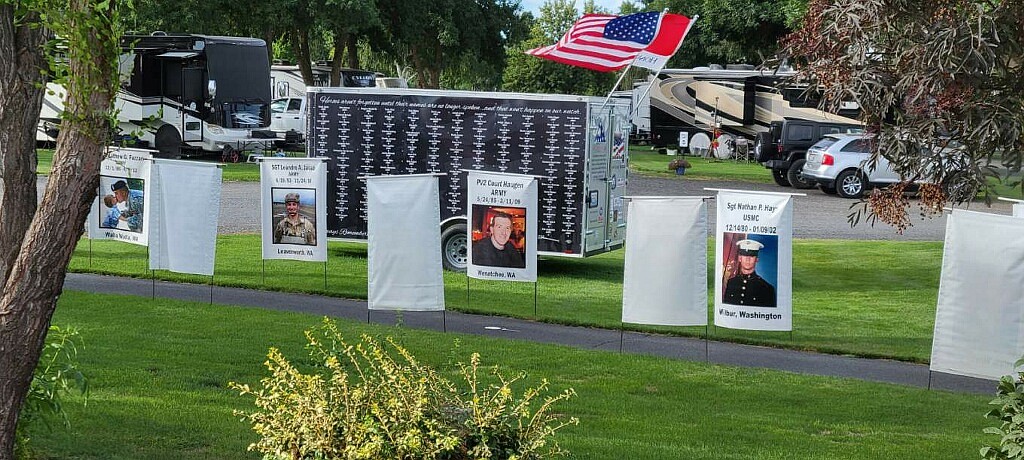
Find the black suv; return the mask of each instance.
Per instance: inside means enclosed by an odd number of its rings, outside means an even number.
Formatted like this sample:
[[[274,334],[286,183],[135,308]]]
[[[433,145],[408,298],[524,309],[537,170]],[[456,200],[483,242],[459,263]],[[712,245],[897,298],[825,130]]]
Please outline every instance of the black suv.
[[[782,121],[771,121],[769,132],[759,132],[755,140],[754,149],[756,160],[772,171],[773,178],[778,185],[806,189],[813,188],[816,184],[801,177],[801,173],[805,160],[806,150],[827,134],[852,133],[863,132],[863,125],[812,121],[797,119],[789,119]]]

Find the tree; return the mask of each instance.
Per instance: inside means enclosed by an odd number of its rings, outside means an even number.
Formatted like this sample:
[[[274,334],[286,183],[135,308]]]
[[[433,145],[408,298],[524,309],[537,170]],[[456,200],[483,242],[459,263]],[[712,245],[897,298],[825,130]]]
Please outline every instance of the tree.
[[[12,200],[23,201],[4,209],[0,232],[0,255],[5,263],[0,298],[0,414],[0,460],[12,459],[17,420],[39,358],[73,250],[82,234],[85,220],[99,184],[99,166],[112,129],[110,113],[117,86],[117,64],[120,51],[119,2],[115,0],[72,0],[57,7],[57,3],[4,0],[0,2],[0,53],[15,52],[31,55],[0,60],[0,108],[0,132],[5,204]],[[25,47],[40,45],[45,34],[39,27],[45,25],[62,39],[67,60],[64,84],[66,93],[64,121],[59,135],[50,178],[41,203],[36,211],[33,191],[35,187],[34,121],[27,125],[8,113],[8,100],[40,101],[42,87],[35,84],[41,76],[38,57]],[[19,116],[36,118],[38,114],[38,105],[34,111]]]
[[[615,82],[614,75],[566,65],[525,54],[526,50],[546,46],[557,42],[576,21],[580,17],[572,0],[548,0],[540,7],[540,15],[534,23],[528,39],[508,49],[506,65],[502,77],[502,86],[503,90],[520,92],[595,95],[605,95]]]
[[[885,190],[876,190],[865,205],[870,219],[879,219],[901,229],[909,225],[908,204],[902,193],[911,183],[922,183],[922,209],[939,213],[947,202],[958,203],[973,199],[980,188],[990,200],[992,193],[990,181],[1020,171],[1024,141],[1024,86],[1020,78],[1024,53],[1024,1],[953,0],[942,2],[923,0],[811,0],[803,28],[788,39],[788,51],[802,63],[801,71],[825,96],[824,105],[850,101],[858,103],[869,131],[876,134],[873,155],[884,155],[907,180]]]

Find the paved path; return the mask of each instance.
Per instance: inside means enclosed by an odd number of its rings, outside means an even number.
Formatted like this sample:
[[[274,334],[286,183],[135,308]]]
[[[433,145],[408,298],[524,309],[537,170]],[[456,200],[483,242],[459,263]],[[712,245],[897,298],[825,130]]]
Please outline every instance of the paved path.
[[[706,361],[717,364],[764,368],[816,375],[842,377],[970,393],[995,394],[996,382],[940,373],[929,373],[928,366],[888,360],[865,359],[678,337],[559,325],[516,319],[449,312],[439,313],[403,312],[402,324],[419,329],[436,330],[572,346],[589,350],[620,351],[627,353],[659,356],[690,361]],[[395,324],[394,313],[378,311],[368,314],[366,302],[320,296],[174,283],[150,280],[68,273],[64,289],[92,292],[168,298],[298,312],[379,323]]]

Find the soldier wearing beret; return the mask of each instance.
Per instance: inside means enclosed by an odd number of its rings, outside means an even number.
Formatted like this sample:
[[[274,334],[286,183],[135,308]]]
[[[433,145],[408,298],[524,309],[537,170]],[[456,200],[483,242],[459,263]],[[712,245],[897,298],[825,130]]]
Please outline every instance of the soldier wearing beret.
[[[309,219],[299,213],[300,207],[299,193],[287,193],[285,197],[286,214],[278,223],[275,227],[273,236],[274,244],[287,244],[316,245],[316,232],[315,227]]]
[[[763,244],[754,240],[745,239],[737,242],[739,251],[738,256],[739,272],[727,281],[723,299],[724,303],[734,305],[765,307],[775,308],[777,306],[775,288],[768,282],[756,273],[755,269],[759,252]]]
[[[125,180],[118,180],[111,185],[111,189],[115,198],[115,202],[125,209],[120,212],[119,219],[126,221],[129,230],[138,233],[142,232],[143,222],[144,200],[144,193],[140,190],[130,189]],[[110,227],[117,228],[116,222]]]

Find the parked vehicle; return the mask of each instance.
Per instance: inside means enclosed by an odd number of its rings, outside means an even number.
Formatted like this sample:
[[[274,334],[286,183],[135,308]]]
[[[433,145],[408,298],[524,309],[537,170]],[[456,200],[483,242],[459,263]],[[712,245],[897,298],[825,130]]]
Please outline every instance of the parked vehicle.
[[[307,88],[298,65],[272,65],[270,76],[273,95],[276,98],[293,97],[304,98]],[[341,87],[360,87],[369,88],[377,86],[377,79],[384,76],[372,71],[345,68],[340,70]],[[311,67],[314,83],[310,86],[325,87],[329,86],[330,80],[331,67],[322,63],[317,63]]]
[[[771,123],[767,132],[758,133],[754,143],[754,151],[756,160],[772,171],[773,178],[779,186],[792,186],[799,189],[813,188],[817,183],[803,179],[801,175],[806,159],[807,149],[829,134],[863,132],[863,126],[859,124],[825,122],[801,119],[788,119]]]
[[[120,62],[121,84],[114,103],[121,140],[134,140],[138,145],[155,147],[161,155],[170,157],[231,149],[239,150],[271,144],[273,135],[262,130],[270,125],[269,106],[270,102],[269,63],[265,41],[253,38],[171,34],[158,33],[146,36],[130,35],[123,37]],[[63,88],[55,83],[50,83],[40,116],[40,128],[37,135],[37,141],[54,141],[63,110]]]
[[[275,99],[270,104],[271,121],[269,129],[275,133],[279,138],[284,138],[286,143],[291,144],[302,142],[303,138],[301,133],[305,130],[302,121],[302,107],[303,97],[284,97]]]
[[[802,175],[805,180],[816,185],[825,193],[836,194],[844,198],[860,198],[870,187],[889,185],[900,181],[901,177],[892,168],[888,160],[884,156],[880,156],[872,169],[870,164],[872,145],[872,137],[862,134],[848,134],[846,135],[827,135],[808,149]]]
[[[535,241],[540,255],[583,257],[621,248],[625,235],[625,214],[622,196],[626,183],[626,164],[628,157],[629,101],[613,100],[605,106],[603,98],[561,95],[403,89],[311,88],[307,96],[307,155],[328,158],[328,237],[342,239],[367,240],[364,176],[427,173],[440,173],[441,247],[443,263],[447,269],[464,270],[467,262],[467,228],[466,191],[467,169],[539,176],[538,231]]]
[[[635,85],[636,123],[650,130],[651,143],[657,147],[686,142],[715,132],[718,146],[737,146],[733,152],[720,148],[712,152],[695,152],[691,145],[691,153],[713,153],[720,158],[737,155],[743,151],[739,147],[754,144],[759,133],[767,132],[773,122],[800,120],[821,123],[857,125],[858,106],[853,103],[843,104],[836,114],[820,110],[814,94],[808,92],[805,84],[794,81],[795,71],[784,69],[758,69],[751,65],[736,64],[724,67],[716,66],[687,69],[664,69],[654,81],[647,98],[638,97],[647,89],[647,84]],[[695,148],[704,150],[706,145],[701,143]],[[809,142],[801,149],[801,153],[813,143]]]

